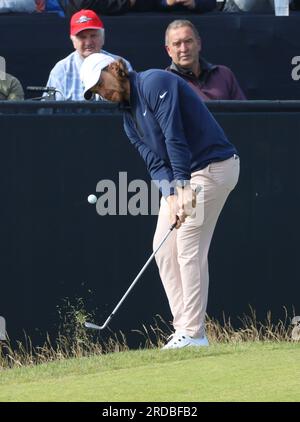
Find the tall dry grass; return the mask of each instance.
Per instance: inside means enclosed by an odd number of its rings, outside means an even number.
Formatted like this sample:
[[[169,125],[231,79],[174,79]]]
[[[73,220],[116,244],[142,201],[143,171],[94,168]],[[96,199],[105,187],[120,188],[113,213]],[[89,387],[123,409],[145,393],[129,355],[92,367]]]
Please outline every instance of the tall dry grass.
[[[84,322],[92,319],[92,315],[87,314],[80,299],[75,306],[68,302],[66,307],[67,311],[61,313],[61,325],[58,337],[53,344],[48,335],[45,342],[41,347],[34,347],[29,337],[25,335],[24,341],[18,343],[13,347],[10,341],[0,342],[0,371],[5,369],[47,363],[59,360],[84,357],[129,350],[126,338],[122,332],[112,333],[106,342],[100,340],[93,331],[87,330],[84,326]],[[239,328],[235,328],[231,322],[231,319],[224,316],[221,322],[207,316],[206,330],[210,343],[223,343],[254,342],[260,341],[267,342],[293,342],[291,335],[293,327],[287,309],[284,308],[285,318],[273,323],[271,312],[268,312],[265,321],[258,321],[254,310],[250,308],[250,314],[239,318],[240,324]],[[139,335],[141,339],[140,348],[155,348],[160,347],[164,344],[171,333],[170,325],[159,316],[154,319],[154,323],[148,326],[142,325],[141,330],[132,330]]]
[[[250,313],[237,318],[239,322],[239,328],[234,327],[230,318],[223,315],[223,319],[221,322],[213,318],[207,316],[206,321],[206,333],[210,343],[231,343],[257,341],[287,342],[292,341],[291,333],[293,328],[291,324],[292,317],[289,316],[287,308],[284,307],[284,319],[276,322],[272,321],[272,315],[269,310],[264,321],[258,321],[255,310],[250,307]],[[171,334],[170,326],[158,315],[154,324],[147,327],[143,325],[142,330],[135,330],[144,337],[145,347],[151,348],[163,345]]]

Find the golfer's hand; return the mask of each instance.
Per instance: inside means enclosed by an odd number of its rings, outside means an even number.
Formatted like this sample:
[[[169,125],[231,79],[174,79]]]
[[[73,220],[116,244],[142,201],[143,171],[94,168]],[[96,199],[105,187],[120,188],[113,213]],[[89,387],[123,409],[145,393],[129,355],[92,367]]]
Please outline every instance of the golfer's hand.
[[[177,206],[178,208],[177,201],[177,196],[175,195],[171,195],[167,197],[167,201],[169,208],[169,219],[170,225],[172,225],[176,223],[176,229],[178,229],[181,225],[181,223],[177,215]]]
[[[183,188],[181,188],[177,187],[177,210],[178,208],[177,214],[179,219],[181,223],[184,223],[186,217],[191,215],[193,210],[196,206],[196,192],[190,187],[192,186],[187,186]]]

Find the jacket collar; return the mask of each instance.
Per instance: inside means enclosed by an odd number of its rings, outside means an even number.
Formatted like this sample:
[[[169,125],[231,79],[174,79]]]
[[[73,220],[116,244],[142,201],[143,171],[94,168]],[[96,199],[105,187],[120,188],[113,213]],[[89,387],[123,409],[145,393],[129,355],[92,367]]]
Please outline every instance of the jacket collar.
[[[137,72],[133,71],[131,71],[130,73],[129,71],[130,90],[130,102],[123,105],[127,108],[133,108],[136,106],[138,91],[137,80],[138,76]]]
[[[202,57],[200,55],[199,60],[201,71],[200,80],[205,75],[216,69],[218,66],[209,62]],[[193,70],[189,69],[183,68],[177,65],[172,61],[171,65],[168,69],[187,76],[191,76],[196,77],[192,71]]]

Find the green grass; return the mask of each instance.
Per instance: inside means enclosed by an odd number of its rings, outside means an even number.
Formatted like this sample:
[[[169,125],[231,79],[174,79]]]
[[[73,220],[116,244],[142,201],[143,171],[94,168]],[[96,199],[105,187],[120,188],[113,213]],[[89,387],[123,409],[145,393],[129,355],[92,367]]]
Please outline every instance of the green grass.
[[[300,401],[300,344],[284,342],[278,343],[248,342],[233,344],[221,344],[213,345],[208,348],[195,348],[165,351],[155,349],[149,350],[114,353],[86,358],[70,359],[29,367],[14,368],[0,371],[0,401],[128,401],[178,401],[196,402],[207,401]]]

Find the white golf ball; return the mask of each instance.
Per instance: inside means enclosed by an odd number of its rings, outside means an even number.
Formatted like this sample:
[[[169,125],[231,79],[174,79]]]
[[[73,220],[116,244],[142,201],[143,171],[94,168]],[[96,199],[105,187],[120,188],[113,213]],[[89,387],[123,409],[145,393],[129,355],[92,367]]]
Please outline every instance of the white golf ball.
[[[92,195],[89,195],[87,199],[90,204],[95,204],[97,201],[97,197],[95,195],[91,194]]]

